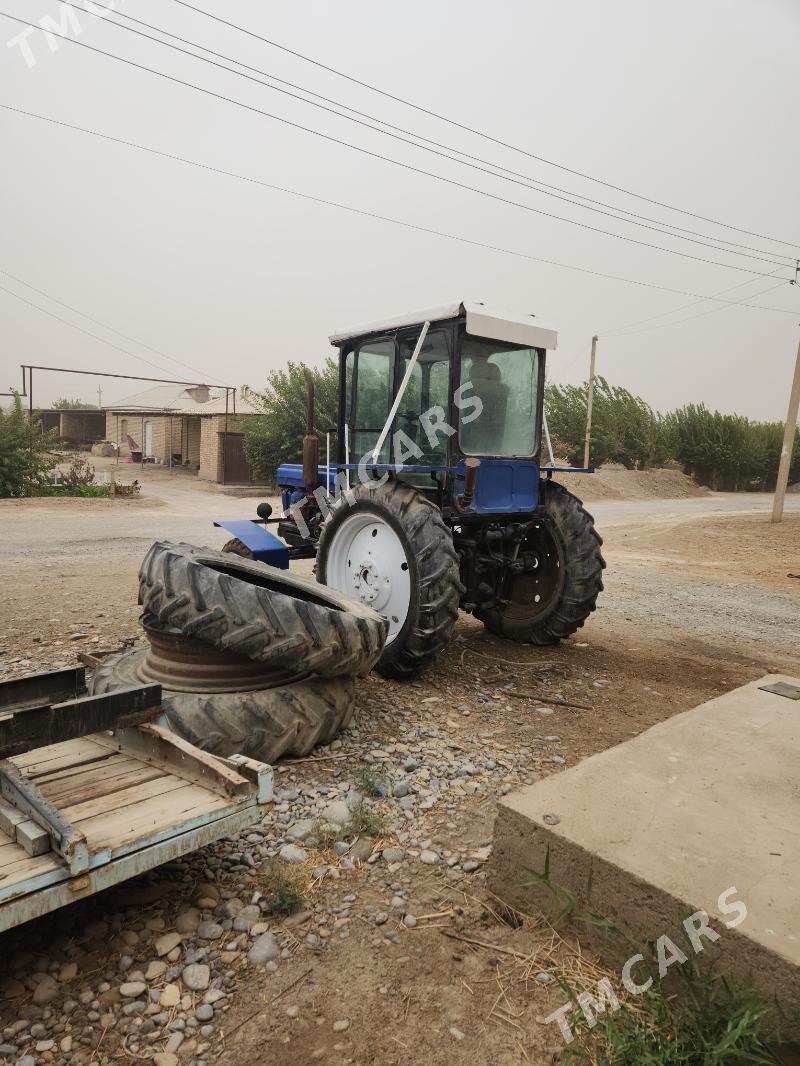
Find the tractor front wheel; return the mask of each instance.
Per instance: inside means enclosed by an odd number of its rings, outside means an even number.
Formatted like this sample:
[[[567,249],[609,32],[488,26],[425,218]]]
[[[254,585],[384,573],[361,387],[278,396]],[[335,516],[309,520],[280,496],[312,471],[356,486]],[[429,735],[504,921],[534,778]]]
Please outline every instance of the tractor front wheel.
[[[460,594],[459,565],[451,535],[437,507],[409,485],[392,480],[380,485],[359,485],[341,498],[322,530],[317,558],[317,580],[373,608],[388,621],[389,628],[385,646],[375,669],[386,677],[410,678],[439,653],[449,639],[458,614]]]
[[[605,564],[601,551],[602,539],[595,530],[592,516],[583,508],[581,501],[558,483],[542,482],[542,494],[546,517],[521,546],[520,554],[529,554],[535,561],[535,567],[514,577],[506,605],[475,611],[476,615],[490,631],[506,639],[529,644],[554,644],[576,632],[595,609],[598,596],[603,589],[602,574]]]

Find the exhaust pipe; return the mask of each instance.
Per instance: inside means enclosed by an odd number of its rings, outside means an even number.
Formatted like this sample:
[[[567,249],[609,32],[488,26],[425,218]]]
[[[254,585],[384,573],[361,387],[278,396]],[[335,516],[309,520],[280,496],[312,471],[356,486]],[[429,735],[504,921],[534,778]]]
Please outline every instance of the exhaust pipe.
[[[307,367],[303,367],[306,383],[306,434],[303,440],[303,484],[306,495],[310,497],[318,486],[319,475],[318,471],[320,443],[315,430],[315,390],[313,372]]]

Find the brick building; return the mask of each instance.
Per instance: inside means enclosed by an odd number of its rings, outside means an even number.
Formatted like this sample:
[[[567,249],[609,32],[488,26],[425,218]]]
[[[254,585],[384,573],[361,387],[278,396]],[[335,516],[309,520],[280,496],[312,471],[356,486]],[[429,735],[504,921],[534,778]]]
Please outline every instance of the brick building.
[[[105,407],[106,439],[118,446],[120,458],[143,457],[161,465],[188,470],[209,481],[230,484],[258,483],[244,456],[243,433],[245,421],[261,415],[243,393],[229,396],[227,417],[225,393],[214,395],[207,386],[190,387],[159,385]]]

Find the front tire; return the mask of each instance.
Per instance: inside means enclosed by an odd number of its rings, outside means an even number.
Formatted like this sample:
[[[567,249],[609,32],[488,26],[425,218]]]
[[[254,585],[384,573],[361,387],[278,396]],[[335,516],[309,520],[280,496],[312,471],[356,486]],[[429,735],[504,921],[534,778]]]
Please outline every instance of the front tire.
[[[475,614],[492,633],[516,642],[540,645],[557,643],[575,633],[595,609],[598,596],[603,589],[602,572],[606,565],[601,553],[602,539],[595,530],[592,516],[584,509],[580,500],[556,482],[546,481],[541,486],[546,517],[529,547],[537,552],[539,567],[534,571],[520,574],[513,580],[508,604],[484,610],[476,610]]]
[[[383,653],[374,668],[385,677],[402,679],[414,676],[446,646],[457,618],[461,590],[458,559],[451,536],[438,508],[412,487],[392,479],[381,485],[359,485],[343,496],[322,528],[317,557],[317,580],[371,606],[389,622],[389,631]]]

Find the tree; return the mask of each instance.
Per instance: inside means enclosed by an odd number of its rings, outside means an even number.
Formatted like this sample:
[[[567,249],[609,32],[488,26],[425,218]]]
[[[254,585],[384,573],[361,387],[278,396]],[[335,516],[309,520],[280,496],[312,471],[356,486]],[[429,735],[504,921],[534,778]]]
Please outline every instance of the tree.
[[[52,410],[94,410],[98,409],[96,404],[89,403],[79,398],[73,398],[61,397],[52,404]]]
[[[245,450],[248,460],[256,473],[263,477],[272,478],[281,462],[301,462],[303,438],[306,430],[306,384],[303,363],[288,362],[285,369],[269,371],[266,388],[262,392],[250,391],[248,399],[263,412],[262,417],[248,419],[245,425]],[[321,366],[311,368],[315,385],[315,416],[316,430],[322,442],[321,455],[325,455],[324,442],[326,433],[331,432],[331,452],[335,455],[335,440],[338,418],[338,364],[329,356]]]
[[[19,395],[15,393],[12,407],[5,409],[0,408],[0,497],[22,497],[37,494],[37,490],[47,483],[49,474],[56,465],[56,460],[48,451],[51,441],[51,436],[42,432],[41,421],[34,417],[32,425],[23,409]]]

